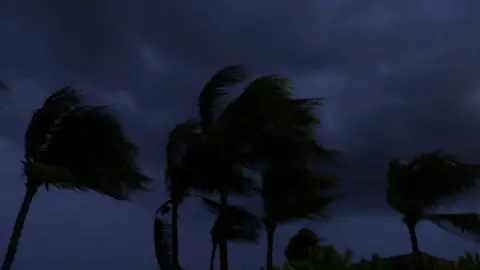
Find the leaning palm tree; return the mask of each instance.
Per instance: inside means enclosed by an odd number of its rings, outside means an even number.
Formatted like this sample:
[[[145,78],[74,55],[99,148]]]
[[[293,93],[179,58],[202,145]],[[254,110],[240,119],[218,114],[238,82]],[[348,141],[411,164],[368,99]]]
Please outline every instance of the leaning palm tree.
[[[16,221],[2,268],[4,270],[10,269],[13,263],[20,237],[32,200],[40,187],[44,185],[47,189],[52,186],[62,189],[68,189],[84,191],[91,190],[108,196],[118,200],[128,200],[132,190],[145,190],[145,184],[151,180],[140,173],[135,163],[136,153],[136,147],[124,135],[116,118],[107,112],[106,107],[100,106],[88,106],[84,104],[81,96],[73,89],[65,88],[53,93],[33,115],[25,134],[25,140],[24,173],[26,177],[26,192]]]
[[[183,172],[189,169],[185,166],[182,166],[183,155],[187,149],[189,147],[198,141],[202,139],[200,136],[198,123],[193,120],[189,120],[177,125],[169,134],[166,150],[166,157],[165,182],[169,195],[169,200],[163,203],[159,209],[163,216],[171,212],[171,233],[173,270],[180,270],[179,256],[178,235],[178,217],[179,207],[186,197],[189,196],[189,179],[183,176],[188,175]],[[155,222],[158,222],[156,218]]]
[[[479,166],[465,162],[451,155],[437,151],[430,153],[419,155],[409,162],[405,162],[395,159],[389,162],[388,175],[387,201],[392,208],[403,215],[403,221],[407,226],[409,232],[413,253],[420,253],[415,227],[420,221],[430,221],[445,230],[451,232],[460,231],[463,236],[475,240],[480,240],[480,216],[476,213],[446,214],[432,213],[441,207],[442,200],[455,198],[474,186],[479,176]]]
[[[261,228],[261,224],[256,216],[241,207],[229,205],[228,208],[228,228],[226,237],[228,241],[238,243],[257,243],[259,238],[259,232]],[[214,270],[214,262],[217,246],[222,238],[221,234],[223,233],[221,227],[222,222],[221,219],[221,206],[219,203],[204,197],[202,197],[202,201],[208,210],[217,216],[217,218],[211,230],[212,250],[210,260],[210,270]]]
[[[254,182],[243,174],[243,168],[248,167],[255,170],[261,170],[265,161],[290,159],[305,156],[305,152],[323,155],[326,150],[316,145],[313,128],[319,121],[313,113],[313,109],[320,104],[320,99],[302,99],[294,98],[287,79],[276,75],[264,76],[256,79],[246,86],[240,96],[229,103],[222,111],[218,105],[219,98],[227,94],[227,88],[243,82],[245,78],[244,69],[238,66],[231,66],[221,70],[212,76],[203,89],[198,99],[200,131],[202,139],[189,146],[182,157],[182,166],[189,169],[183,169],[184,179],[188,179],[191,188],[199,192],[219,194],[223,217],[220,219],[224,224],[220,226],[224,231],[223,236],[227,236],[228,204],[229,193],[248,194],[254,186]],[[228,270],[227,239],[223,238],[219,240],[220,266],[221,270]]]
[[[324,217],[325,208],[331,203],[341,197],[340,195],[325,194],[333,188],[336,182],[336,178],[329,175],[319,173],[312,170],[303,165],[287,164],[271,164],[267,168],[262,178],[262,188],[261,193],[263,204],[263,220],[267,235],[266,269],[269,270],[273,269],[273,258],[274,236],[277,227],[282,224],[289,222],[305,219],[314,219],[318,217]]]

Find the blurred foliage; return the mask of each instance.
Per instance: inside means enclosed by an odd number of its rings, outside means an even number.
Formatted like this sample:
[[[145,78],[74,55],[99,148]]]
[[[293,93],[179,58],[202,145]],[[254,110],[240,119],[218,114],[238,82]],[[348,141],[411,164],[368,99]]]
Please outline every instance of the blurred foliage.
[[[388,258],[382,258],[377,255],[373,255],[370,259],[363,258],[356,264],[352,264],[353,252],[348,249],[342,254],[335,250],[334,246],[330,245],[328,246],[321,246],[311,249],[309,258],[302,260],[291,262],[287,262],[282,266],[275,266],[273,270],[363,270],[394,270],[398,269],[419,270],[480,270],[480,255],[467,252],[455,261],[443,260],[430,257],[425,253],[417,257],[413,254]],[[400,263],[395,260],[401,257],[403,262]],[[428,263],[428,260],[434,260]],[[265,270],[262,266],[261,270]]]

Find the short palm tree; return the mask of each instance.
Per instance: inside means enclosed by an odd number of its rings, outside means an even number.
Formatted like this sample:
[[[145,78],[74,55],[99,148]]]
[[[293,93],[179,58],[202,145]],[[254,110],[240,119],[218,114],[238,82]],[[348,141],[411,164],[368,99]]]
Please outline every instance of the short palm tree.
[[[169,200],[163,203],[159,209],[162,215],[167,214],[171,212],[172,223],[171,221],[172,262],[174,270],[180,270],[179,256],[178,235],[178,214],[180,205],[189,194],[189,179],[184,177],[186,174],[187,167],[182,165],[183,156],[188,147],[197,143],[202,139],[201,135],[199,132],[199,124],[193,120],[191,120],[177,125],[169,134],[166,150],[166,157],[165,182],[169,195]],[[157,218],[155,222],[158,222]]]
[[[286,258],[288,262],[300,261],[309,258],[311,250],[317,247],[322,240],[315,232],[308,228],[302,228],[295,234],[290,238],[284,253]]]
[[[140,173],[135,163],[136,153],[136,147],[124,135],[116,118],[107,112],[106,107],[100,106],[88,106],[83,103],[82,98],[75,89],[65,88],[55,92],[47,98],[42,107],[35,112],[28,126],[25,136],[25,146],[24,173],[26,177],[26,192],[14,226],[7,253],[3,263],[2,270],[8,270],[12,266],[21,234],[31,202],[39,188],[43,185],[47,188],[53,186],[62,189],[71,189],[85,191],[91,190],[119,200],[128,200],[132,190],[145,190],[145,184],[151,180]]]
[[[260,235],[259,232],[261,229],[261,224],[256,216],[241,207],[229,205],[228,208],[228,232],[226,237],[228,241],[238,243],[257,243]],[[216,250],[220,240],[222,231],[221,226],[222,223],[221,218],[221,207],[220,203],[214,201],[204,197],[202,197],[202,201],[209,211],[216,215],[217,218],[211,230],[212,250],[210,260],[210,270],[214,270],[214,262]]]
[[[417,156],[409,162],[403,162],[395,158],[390,162],[388,170],[388,177],[387,200],[390,206],[402,215],[409,232],[413,253],[420,253],[415,228],[420,221],[428,221],[432,222],[441,228],[453,232],[458,229],[466,237],[478,241],[480,234],[480,216],[476,213],[447,214],[433,213],[441,206],[442,200],[457,197],[467,190],[473,187],[479,176],[479,166],[474,164],[464,162],[458,158],[441,152],[437,151]]]
[[[262,178],[262,188],[261,193],[264,213],[263,220],[267,235],[266,269],[269,270],[273,269],[273,258],[274,236],[277,227],[282,224],[289,222],[305,219],[312,219],[324,216],[324,211],[327,206],[334,201],[341,197],[337,195],[324,194],[333,188],[336,182],[336,178],[329,175],[317,173],[305,166],[292,164],[271,164],[266,170]]]

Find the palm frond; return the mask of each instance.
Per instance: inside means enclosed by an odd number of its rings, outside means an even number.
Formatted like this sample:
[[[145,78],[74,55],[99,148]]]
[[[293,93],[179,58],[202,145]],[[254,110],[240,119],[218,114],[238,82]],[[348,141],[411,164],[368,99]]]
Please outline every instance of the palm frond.
[[[228,205],[228,215],[230,220],[231,218],[232,223],[237,224],[247,224],[255,228],[261,228],[261,224],[258,222],[258,218],[253,214],[242,207],[233,205]],[[201,197],[202,202],[208,211],[217,216],[220,216],[221,210],[221,205],[220,203],[205,197]]]
[[[23,161],[24,171],[25,175],[28,175],[29,181],[33,181],[37,183],[44,183],[47,185],[51,183],[55,184],[62,183],[71,183],[75,182],[74,176],[65,168],[51,165],[33,161],[32,159],[27,161]]]
[[[115,117],[107,112],[105,107],[93,107],[83,106],[76,109],[66,116],[60,129],[52,139],[52,143],[47,151],[52,163],[65,167],[77,177],[78,182],[73,183],[75,187],[84,187],[110,196],[117,199],[127,199],[131,190],[145,190],[145,184],[149,182],[149,178],[140,173],[135,161],[137,154],[137,147],[127,139]]]
[[[220,152],[216,146],[212,146],[207,143],[201,143],[189,148],[185,154],[182,164],[183,168],[182,173],[185,178],[190,180],[189,185],[193,188],[205,193],[215,193],[222,184],[225,179],[227,180],[228,188],[229,193],[240,195],[250,195],[256,184],[254,180],[246,175],[243,168],[230,159],[223,158]]]
[[[136,190],[146,190],[145,184],[149,182],[149,178],[140,173],[135,161],[137,153],[136,146],[127,139],[122,130],[118,121],[114,116],[107,112],[106,107],[82,105],[80,96],[74,90],[69,88],[58,91],[48,98],[43,107],[36,112],[30,123],[25,137],[26,143],[26,161],[32,160],[39,163],[66,169],[73,175],[74,181],[46,181],[60,188],[84,190],[91,190],[122,200],[128,199],[131,191]],[[31,177],[26,170],[27,180]]]
[[[400,162],[398,159],[391,162],[387,173],[388,179],[387,200],[392,207],[398,211],[405,214],[412,212],[420,213],[440,206],[443,199],[456,196],[473,187],[476,183],[479,177],[478,165],[464,162],[454,156],[437,151],[420,155],[416,157],[409,162]]]
[[[238,226],[229,229],[227,235],[227,240],[236,243],[245,243],[254,244],[258,243],[260,236],[259,230],[254,228],[245,228]]]
[[[172,241],[172,231],[171,224],[164,220],[156,218],[154,222],[154,240],[155,254],[157,259],[157,263],[162,270],[173,270],[174,264],[173,266]]]
[[[257,243],[260,236],[259,232],[263,226],[256,216],[241,207],[229,205],[227,212],[227,240],[237,243]],[[217,216],[217,218],[211,230],[212,241],[215,243],[219,243],[223,231],[221,225],[222,225],[222,221],[220,213],[220,204],[212,200],[205,198],[201,198],[208,210]]]
[[[157,210],[156,213],[160,213],[162,216],[170,213],[171,209],[172,200],[168,200],[162,204]]]
[[[327,193],[336,185],[336,178],[330,175],[317,173],[303,166],[294,166],[286,164],[271,164],[262,176],[262,189],[261,194],[263,201],[265,219],[275,223],[281,223],[305,219],[311,219],[324,216],[324,212],[327,206],[333,202],[344,197],[340,195]]]
[[[226,67],[215,73],[207,83],[203,89],[199,97],[198,104],[201,121],[201,126],[204,133],[208,133],[213,126],[215,119],[214,113],[216,102],[220,97],[227,94],[226,88],[237,84],[241,82],[245,79],[245,72],[244,68],[238,65],[234,65]]]
[[[183,161],[184,155],[191,146],[192,144],[196,144],[201,139],[201,135],[199,132],[199,125],[197,121],[193,120],[188,120],[176,126],[173,130],[169,132],[168,141],[166,149],[166,158],[167,162],[165,172],[165,183],[170,193],[170,195],[176,202],[180,202],[184,197],[189,187],[190,178],[186,176],[185,171],[190,169]]]
[[[461,214],[432,214],[424,215],[422,219],[427,220],[433,223],[442,229],[446,231],[457,235],[469,240],[480,242],[480,215],[477,213],[463,213]]]
[[[82,103],[82,97],[77,90],[70,88],[63,88],[56,91],[50,96],[46,100],[41,108],[35,111],[30,121],[25,134],[25,160],[31,159],[35,160],[46,159],[42,153],[46,148],[47,141],[49,141],[53,135],[52,132],[57,131],[60,121],[73,110]]]
[[[287,78],[276,75],[272,75],[259,78],[249,84],[239,98],[231,102],[219,117],[218,122],[220,133],[239,149],[241,149],[239,159],[246,165],[253,168],[261,160],[292,160],[307,162],[311,164],[319,164],[319,161],[334,161],[337,153],[321,146],[317,143],[314,128],[320,121],[314,114],[315,108],[322,104],[322,99],[317,98],[303,99],[297,99],[293,97]]]

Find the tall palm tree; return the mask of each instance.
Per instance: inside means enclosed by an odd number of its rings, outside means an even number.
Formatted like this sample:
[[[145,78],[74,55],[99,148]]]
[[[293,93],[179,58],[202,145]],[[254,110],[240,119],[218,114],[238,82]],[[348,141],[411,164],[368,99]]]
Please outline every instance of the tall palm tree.
[[[166,225],[160,228],[170,228],[169,233],[154,233],[157,235],[167,235],[171,238],[168,240],[165,239],[160,242],[171,242],[171,251],[163,251],[163,253],[171,252],[172,256],[172,265],[163,261],[161,265],[168,265],[169,269],[181,269],[179,261],[178,232],[178,217],[179,207],[186,197],[193,196],[197,196],[191,194],[193,188],[200,189],[200,191],[213,191],[215,187],[212,187],[210,183],[206,183],[206,187],[204,187],[204,178],[198,175],[203,172],[198,170],[198,163],[202,166],[211,161],[202,160],[200,164],[197,158],[215,158],[204,152],[207,144],[206,136],[200,132],[200,123],[194,120],[189,120],[177,125],[169,134],[167,146],[166,157],[165,183],[169,194],[169,199],[161,205],[157,212],[161,212],[162,216],[171,213],[172,225]],[[253,180],[246,178],[238,168],[230,168],[232,175],[229,180],[235,179],[238,186],[229,191],[237,194],[246,195],[250,189],[249,187]],[[155,219],[155,223],[160,223],[159,219]],[[160,248],[166,248],[166,245],[161,245]],[[163,259],[169,258],[162,255]],[[167,224],[164,220],[161,224]],[[220,229],[219,224],[216,230]],[[157,254],[162,252],[157,250]]]
[[[189,194],[189,179],[185,178],[185,171],[190,169],[182,164],[183,156],[187,148],[201,140],[199,129],[199,124],[193,120],[189,120],[177,125],[173,130],[169,132],[166,154],[165,184],[169,193],[169,200],[163,203],[159,209],[163,216],[171,212],[171,217],[172,221],[171,226],[172,256],[173,269],[178,270],[180,269],[178,240],[178,214],[180,205]]]
[[[258,243],[259,236],[259,232],[261,228],[261,224],[256,216],[241,207],[230,205],[228,207],[228,232],[226,237],[228,241],[238,243]],[[209,211],[216,215],[217,218],[211,230],[212,250],[210,260],[210,270],[214,270],[214,262],[217,246],[222,238],[221,219],[221,206],[219,203],[204,197],[202,197],[202,201]]]
[[[2,270],[8,270],[12,266],[21,234],[31,203],[39,188],[43,185],[47,188],[51,185],[61,189],[71,189],[85,191],[91,190],[108,196],[118,200],[128,200],[132,190],[145,190],[145,184],[151,180],[140,173],[135,163],[136,153],[136,147],[124,135],[118,122],[114,116],[108,113],[105,106],[86,106],[81,97],[75,89],[65,88],[53,93],[33,115],[25,134],[25,140],[24,173],[26,177],[26,192],[14,226],[7,253],[3,263]]]
[[[262,188],[261,193],[263,204],[263,220],[267,235],[266,270],[273,270],[273,258],[274,236],[277,227],[282,224],[289,222],[305,219],[312,219],[324,216],[324,211],[327,206],[334,201],[341,197],[337,195],[324,194],[333,188],[336,182],[336,178],[329,175],[317,173],[305,166],[292,164],[271,164],[266,170],[262,178]]]
[[[245,194],[252,190],[254,182],[243,174],[243,168],[248,167],[260,171],[265,161],[289,159],[296,157],[305,156],[305,152],[323,155],[326,151],[315,144],[313,126],[319,122],[318,118],[313,114],[313,109],[320,104],[320,99],[302,99],[294,98],[287,79],[276,75],[263,76],[254,80],[246,86],[240,96],[229,103],[222,111],[218,105],[219,98],[227,94],[227,88],[238,84],[244,81],[245,75],[244,69],[239,66],[229,66],[214,74],[204,87],[198,99],[199,116],[201,140],[188,147],[182,158],[182,165],[189,169],[182,170],[185,179],[189,179],[190,187],[196,191],[220,194],[220,201],[224,224],[220,227],[225,231],[221,235],[226,236],[228,232],[227,220],[228,198],[230,193]],[[220,259],[220,269],[228,270],[227,239],[223,238],[219,241]]]
[[[480,216],[476,213],[449,214],[431,213],[441,207],[442,200],[455,198],[474,186],[479,176],[479,166],[465,162],[454,156],[437,151],[420,155],[407,162],[396,159],[391,160],[389,166],[387,174],[388,178],[387,201],[392,208],[403,215],[403,220],[408,229],[412,246],[413,253],[420,253],[415,227],[420,221],[430,221],[443,229],[451,232],[460,231],[463,236],[475,240],[480,240]]]

